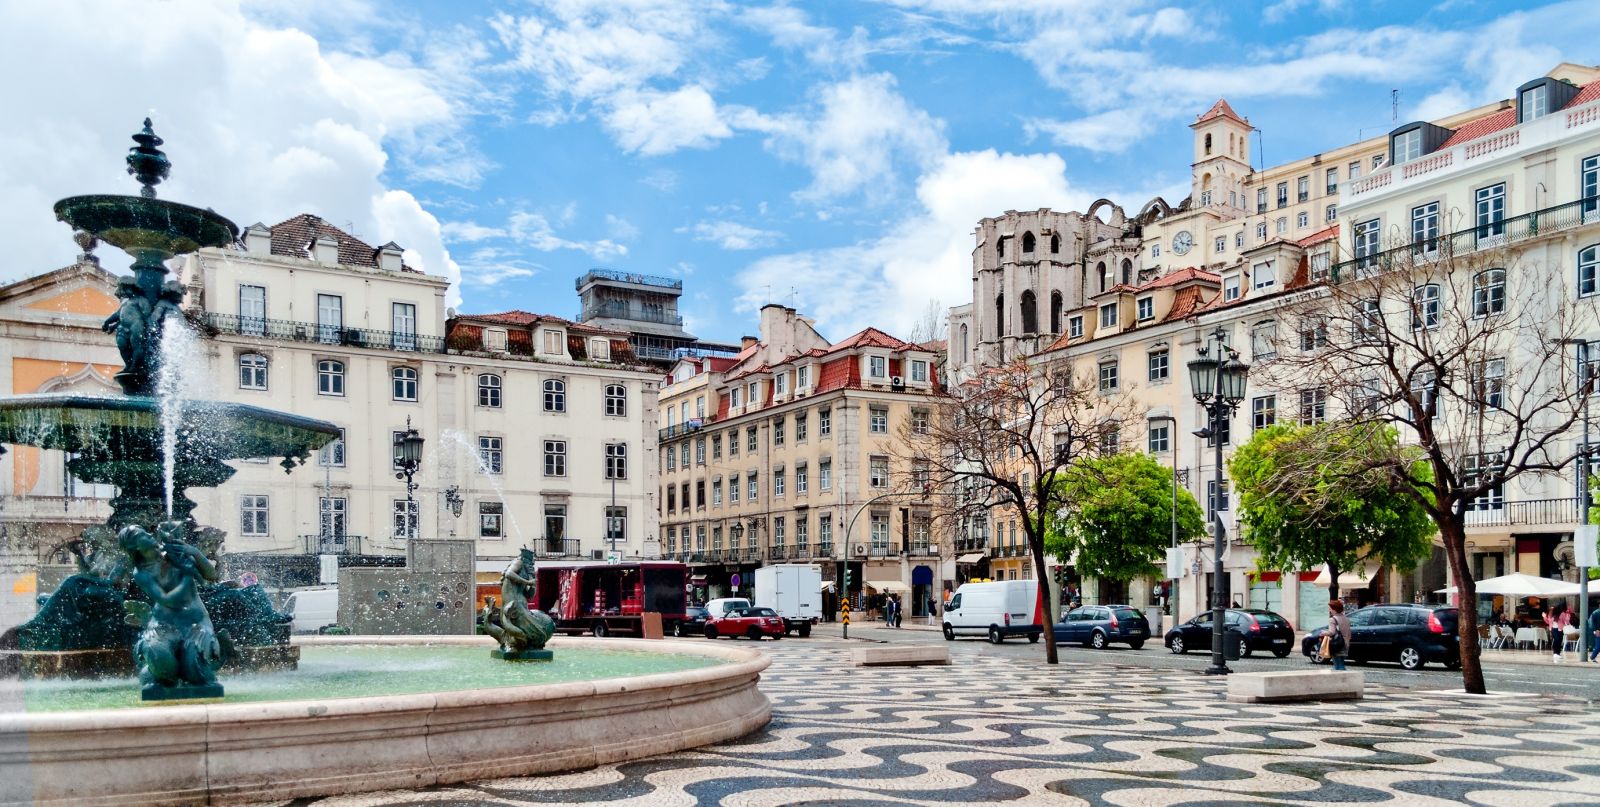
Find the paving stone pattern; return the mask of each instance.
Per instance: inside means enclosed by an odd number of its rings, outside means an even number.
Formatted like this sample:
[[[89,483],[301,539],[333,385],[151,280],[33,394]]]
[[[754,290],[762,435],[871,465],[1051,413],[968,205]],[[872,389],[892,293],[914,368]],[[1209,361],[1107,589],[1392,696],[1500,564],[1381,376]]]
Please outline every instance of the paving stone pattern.
[[[951,667],[861,669],[849,666],[848,642],[790,640],[762,645],[776,659],[762,682],[776,709],[767,729],[732,743],[577,773],[309,801],[319,807],[397,807],[401,805],[598,804],[650,807],[705,804],[737,806],[812,804],[887,805],[920,804],[1304,805],[1328,803],[1414,805],[1546,805],[1592,803],[1600,796],[1600,714],[1577,699],[1542,696],[1467,696],[1369,687],[1364,701],[1305,705],[1227,704],[1221,682],[1191,672],[1069,663],[1048,670],[1036,660],[963,653]]]

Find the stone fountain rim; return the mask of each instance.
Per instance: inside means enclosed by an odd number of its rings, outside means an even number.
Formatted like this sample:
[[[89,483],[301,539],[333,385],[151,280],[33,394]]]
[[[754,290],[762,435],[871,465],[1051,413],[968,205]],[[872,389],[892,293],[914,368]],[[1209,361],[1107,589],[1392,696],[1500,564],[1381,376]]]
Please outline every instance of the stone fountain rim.
[[[76,205],[134,201],[143,206],[165,208],[212,221],[225,227],[231,235],[233,240],[237,239],[241,231],[236,223],[214,210],[167,199],[125,194],[82,194],[57,200],[51,208],[58,220],[71,224],[65,217],[64,209]],[[221,246],[225,244],[204,244],[201,246]]]
[[[67,408],[100,411],[116,411],[159,414],[160,402],[156,397],[114,394],[94,395],[79,393],[29,393],[0,396],[0,411],[21,411],[52,408]],[[216,400],[188,402],[197,411],[207,413],[223,412],[248,415],[258,420],[277,425],[299,428],[320,432],[336,437],[341,429],[335,423],[245,403]]]

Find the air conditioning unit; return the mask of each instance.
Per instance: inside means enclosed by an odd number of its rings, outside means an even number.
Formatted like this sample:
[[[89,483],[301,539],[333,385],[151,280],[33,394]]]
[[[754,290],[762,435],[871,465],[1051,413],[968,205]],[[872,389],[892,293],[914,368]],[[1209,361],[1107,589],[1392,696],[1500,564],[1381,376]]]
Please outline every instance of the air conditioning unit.
[[[866,556],[867,552],[867,546],[864,544],[857,544],[855,548],[855,554],[858,556]]]
[[[606,552],[602,549],[591,550],[591,560],[606,560]]]
[[[898,375],[890,377],[890,385],[894,388],[902,388],[905,386],[903,377]]]

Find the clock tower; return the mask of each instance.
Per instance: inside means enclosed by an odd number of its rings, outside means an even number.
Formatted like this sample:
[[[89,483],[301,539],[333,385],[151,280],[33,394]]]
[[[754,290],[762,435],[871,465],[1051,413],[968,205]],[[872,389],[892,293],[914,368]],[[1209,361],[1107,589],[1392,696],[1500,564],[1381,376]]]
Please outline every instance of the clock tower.
[[[1250,209],[1250,204],[1244,197],[1244,179],[1250,173],[1249,136],[1254,130],[1247,120],[1236,113],[1225,99],[1219,99],[1209,110],[1199,116],[1190,126],[1194,133],[1194,161],[1192,165],[1191,207],[1227,210],[1242,212]]]

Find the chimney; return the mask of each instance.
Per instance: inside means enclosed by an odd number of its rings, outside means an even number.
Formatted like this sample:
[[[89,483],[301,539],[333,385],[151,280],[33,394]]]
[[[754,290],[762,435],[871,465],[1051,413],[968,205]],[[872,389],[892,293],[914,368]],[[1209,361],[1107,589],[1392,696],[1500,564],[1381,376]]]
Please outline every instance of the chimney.
[[[750,336],[746,335],[741,337],[741,350],[750,348],[758,343],[758,338],[754,336]]]
[[[246,229],[244,236],[244,245],[247,253],[258,255],[269,255],[271,251],[272,236],[270,229],[258,221]]]
[[[384,271],[395,272],[401,272],[403,249],[392,241],[385,244],[378,249],[378,260],[379,268]]]

